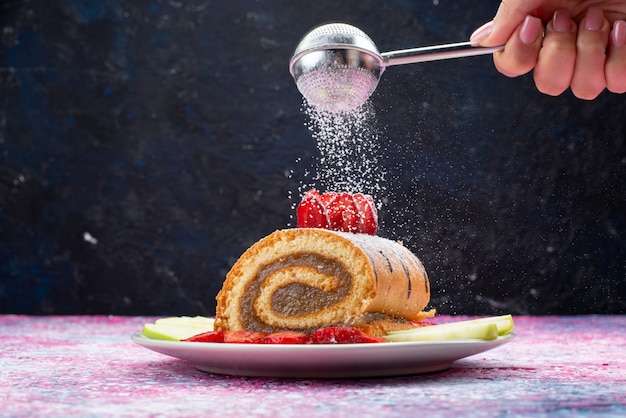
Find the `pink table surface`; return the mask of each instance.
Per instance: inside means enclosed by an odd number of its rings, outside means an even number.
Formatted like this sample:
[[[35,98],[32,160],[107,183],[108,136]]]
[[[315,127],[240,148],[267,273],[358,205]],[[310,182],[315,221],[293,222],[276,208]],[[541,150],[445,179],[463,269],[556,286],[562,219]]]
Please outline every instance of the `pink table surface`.
[[[316,416],[351,417],[437,416],[451,417],[521,415],[570,415],[574,413],[592,416],[626,416],[626,316],[532,317],[515,317],[517,338],[509,344],[456,362],[451,369],[437,373],[404,377],[348,380],[299,380],[221,376],[198,371],[188,363],[150,351],[131,342],[130,335],[155,318],[104,316],[56,316],[40,317],[5,315],[0,317],[0,417],[39,416],[51,417],[148,416],[227,416],[266,417]]]

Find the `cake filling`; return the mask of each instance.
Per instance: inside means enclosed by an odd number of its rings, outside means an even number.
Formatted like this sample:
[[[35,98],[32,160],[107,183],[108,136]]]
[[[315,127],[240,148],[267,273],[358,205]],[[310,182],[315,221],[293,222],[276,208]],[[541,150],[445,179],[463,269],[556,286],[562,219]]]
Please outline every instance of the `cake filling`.
[[[275,316],[300,317],[317,313],[325,309],[331,308],[349,296],[353,284],[349,273],[345,266],[337,260],[310,253],[293,253],[260,267],[254,279],[247,286],[240,306],[241,316],[244,320],[245,330],[271,332],[274,328],[260,319],[255,310],[255,302],[260,296],[262,287],[269,280],[280,273],[293,274],[291,282],[277,287],[271,295],[271,308]],[[331,278],[332,284],[326,286],[316,285],[315,281],[317,277],[326,279]]]

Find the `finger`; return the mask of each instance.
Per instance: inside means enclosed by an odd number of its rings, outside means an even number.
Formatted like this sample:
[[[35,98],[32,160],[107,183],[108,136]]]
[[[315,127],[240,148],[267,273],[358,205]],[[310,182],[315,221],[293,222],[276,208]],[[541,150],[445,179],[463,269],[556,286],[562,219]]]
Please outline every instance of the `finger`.
[[[571,84],[571,89],[575,96],[583,99],[590,100],[596,98],[607,86],[605,74],[606,53],[609,36],[609,23],[604,17],[602,10],[596,7],[590,7],[585,17],[582,21],[579,29],[576,46],[577,48],[575,66]]]
[[[536,66],[534,72],[534,79],[538,90],[543,93],[554,96],[559,95],[569,88],[573,75],[576,58],[576,48],[577,28],[567,9],[560,9],[555,12],[552,20],[548,23]]]
[[[622,20],[618,20],[613,23],[613,29],[611,33],[607,59],[605,66],[605,73],[608,90],[614,93],[626,93],[626,22]]]
[[[535,15],[536,10],[544,0],[527,0],[522,2],[518,1],[503,0],[500,5],[492,22],[482,26],[473,33],[470,39],[474,43],[486,46],[493,46],[505,44],[511,36],[524,21],[528,15]]]
[[[537,61],[542,40],[543,30],[543,25],[540,19],[532,16],[527,16],[525,20],[508,40],[503,50],[494,53],[494,62],[497,69],[503,74],[510,77],[515,77],[526,73],[533,69]]]

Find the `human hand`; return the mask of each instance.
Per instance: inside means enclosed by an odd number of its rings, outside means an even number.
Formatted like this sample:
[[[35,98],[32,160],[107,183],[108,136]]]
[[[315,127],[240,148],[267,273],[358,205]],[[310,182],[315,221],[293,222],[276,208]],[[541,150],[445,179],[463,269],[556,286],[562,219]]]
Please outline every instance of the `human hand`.
[[[494,54],[494,62],[497,69],[503,74],[510,77],[520,76],[534,69],[534,80],[538,90],[549,95],[559,95],[569,88],[577,98],[589,100],[596,98],[605,88],[614,93],[626,93],[626,0],[502,0],[494,19],[476,30],[470,38],[473,44],[485,46],[505,45],[504,49]]]

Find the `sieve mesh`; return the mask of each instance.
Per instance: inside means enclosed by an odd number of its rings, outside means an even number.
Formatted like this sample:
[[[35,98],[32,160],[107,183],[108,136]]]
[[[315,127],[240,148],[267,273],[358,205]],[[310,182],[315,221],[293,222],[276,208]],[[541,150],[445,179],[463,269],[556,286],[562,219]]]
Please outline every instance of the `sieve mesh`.
[[[351,35],[360,37],[366,39],[369,43],[373,44],[373,42],[367,34],[361,30],[353,26],[347,24],[337,23],[332,23],[330,24],[322,25],[315,28],[309,32],[306,36],[308,38],[312,38],[321,35],[327,35],[333,37],[339,35]]]
[[[296,83],[299,90],[309,103],[318,109],[331,112],[349,112],[363,105],[376,88],[379,80],[371,72],[362,68],[332,67],[330,68],[320,68],[309,72],[300,76]]]

